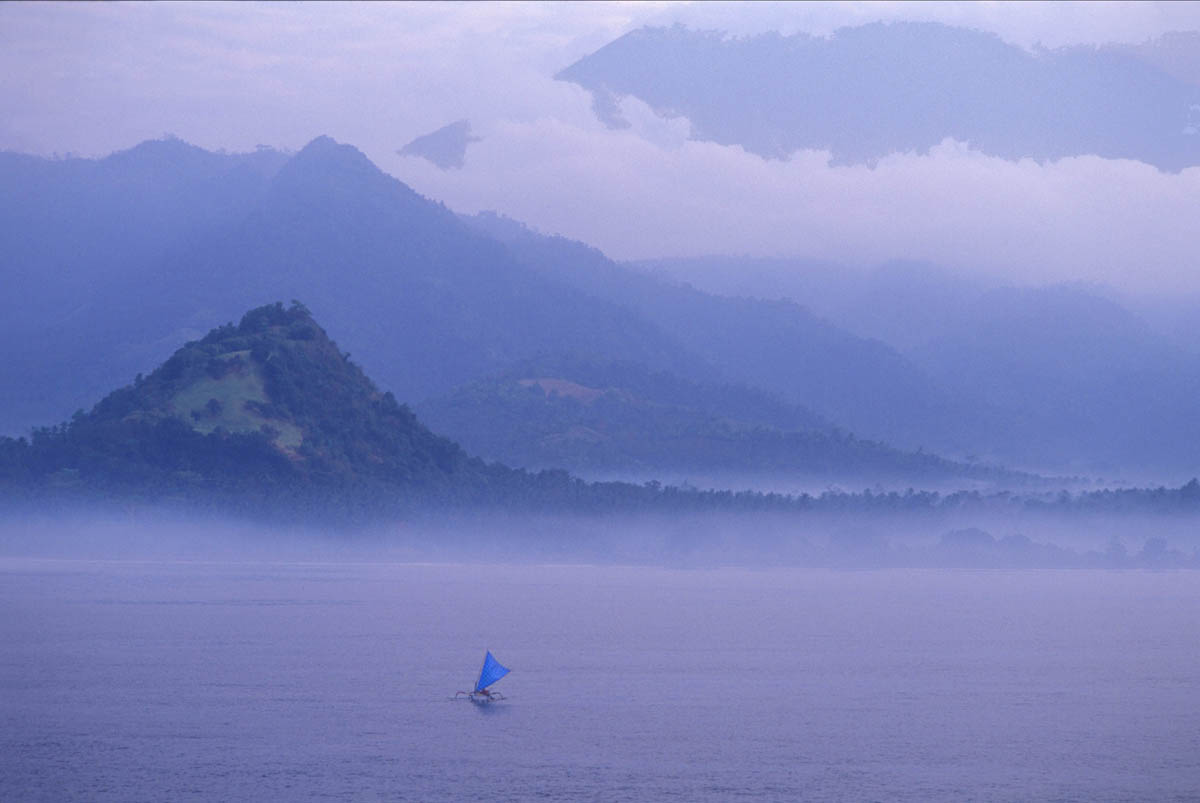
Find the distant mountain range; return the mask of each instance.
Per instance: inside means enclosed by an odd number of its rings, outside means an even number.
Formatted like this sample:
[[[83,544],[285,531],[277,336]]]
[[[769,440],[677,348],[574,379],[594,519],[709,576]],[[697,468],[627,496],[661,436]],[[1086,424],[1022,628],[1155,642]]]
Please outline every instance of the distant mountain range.
[[[720,298],[627,270],[581,244],[541,236],[500,218],[463,220],[379,171],[355,149],[321,137],[290,158],[252,155],[261,169],[249,172],[239,158],[206,153],[179,141],[154,142],[94,163],[10,157],[0,168],[17,165],[45,203],[0,221],[1,235],[21,256],[17,287],[3,357],[22,369],[0,413],[10,431],[56,419],[152,364],[149,351],[196,336],[198,321],[229,319],[266,298],[307,298],[368,370],[402,399],[433,398],[538,355],[553,354],[625,362],[702,385],[757,384],[854,431],[864,422],[873,436],[880,416],[900,422],[929,416],[901,416],[876,404],[880,388],[904,410],[936,409],[940,397],[904,360],[883,345],[855,338],[814,318],[796,305]],[[182,186],[169,215],[150,200],[114,216],[104,211],[123,193],[121,175],[163,173],[165,186]],[[186,210],[194,193],[185,182],[206,188],[195,215]],[[59,195],[71,195],[77,208],[69,217],[57,212]],[[155,229],[150,244],[135,243],[144,227]],[[108,183],[91,184],[91,172],[115,176]],[[61,252],[63,242],[76,243],[73,260]]]
[[[987,33],[935,23],[897,22],[842,28],[827,37],[770,33],[740,38],[682,27],[636,29],[562,70],[556,77],[589,90],[597,116],[612,127],[626,126],[618,104],[623,96],[637,97],[662,115],[688,117],[694,138],[739,147],[768,158],[786,158],[797,149],[828,149],[837,163],[868,163],[895,152],[922,152],[950,137],[985,153],[1010,159],[1053,159],[1084,154],[1139,160],[1171,172],[1200,164],[1200,71],[1194,54],[1200,50],[1200,34],[1178,34],[1138,47],[1074,47],[1028,51]]]
[[[155,362],[151,353],[200,335],[211,320],[233,320],[247,308],[271,299],[305,298],[386,388],[409,400],[439,393],[554,345],[556,350],[601,354],[660,367],[697,365],[700,360],[633,312],[593,298],[517,264],[504,246],[471,230],[451,212],[382,173],[357,150],[321,137],[290,158],[275,155],[260,173],[242,169],[237,158],[208,153],[178,141],[156,141],[95,162],[37,160],[7,154],[0,162],[4,214],[0,216],[0,243],[12,267],[10,289],[2,298],[3,358],[23,383],[5,385],[6,398],[0,400],[0,429],[12,431],[58,419]],[[138,179],[159,174],[162,186],[144,197]]]
[[[630,267],[678,283],[687,282],[699,290],[713,295],[793,300],[817,316],[856,335],[889,344],[903,355],[947,331],[949,326],[970,319],[968,308],[984,293],[1004,286],[1000,282],[933,264],[909,261],[893,261],[865,269],[856,269],[835,262],[783,257],[710,256],[697,258],[670,258],[630,263]]]
[[[1200,356],[1186,339],[1166,337],[1105,288],[1075,284],[1017,288],[959,276],[941,267],[917,263],[890,263],[868,272],[803,259],[710,258],[647,261],[636,266],[676,281],[686,277],[708,292],[799,299],[826,320],[855,334],[887,342],[942,389],[992,412],[992,419],[971,436],[978,453],[995,462],[1036,466],[1059,472],[1100,472],[1109,477],[1182,476],[1197,468],[1198,423],[1190,411],[1200,383]]]
[[[596,249],[563,238],[543,236],[516,222],[493,213],[468,218],[469,223],[506,244],[517,261],[543,274],[554,277],[592,295],[628,307],[704,357],[714,370],[698,375],[676,365],[675,372],[698,381],[732,382],[759,388],[806,407],[830,421],[862,437],[886,442],[907,450],[925,449],[966,456],[976,451],[980,433],[999,431],[1008,423],[1001,412],[978,400],[966,401],[940,385],[894,349],[879,341],[857,336],[817,316],[793,300],[720,295],[703,292],[678,280],[669,280],[613,262]]]
[[[1199,469],[1190,399],[1200,373],[1194,359],[1165,344],[1115,304],[1089,301],[1076,290],[1018,292],[933,279],[917,270],[857,288],[815,281],[786,298],[686,285],[687,265],[621,266],[585,244],[543,235],[496,213],[461,217],[381,172],[355,149],[322,137],[296,153],[212,154],[174,139],[150,142],[104,159],[55,161],[0,153],[0,240],[10,292],[0,296],[0,358],[14,381],[0,383],[0,432],[17,433],[68,417],[221,321],[273,299],[305,299],[367,374],[473,451],[521,465],[638,473],[695,467],[819,474],[836,483],[872,476],[977,478],[996,475],[975,462],[1073,471],[1138,469],[1188,475]],[[909,334],[901,343],[886,343],[890,331]]]

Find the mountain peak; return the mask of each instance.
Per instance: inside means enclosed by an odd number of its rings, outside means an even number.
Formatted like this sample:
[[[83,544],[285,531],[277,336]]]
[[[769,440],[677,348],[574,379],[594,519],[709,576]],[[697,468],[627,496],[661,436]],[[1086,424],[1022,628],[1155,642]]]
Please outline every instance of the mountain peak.
[[[291,159],[285,169],[296,170],[299,166],[311,170],[319,170],[329,174],[333,173],[367,175],[383,175],[381,171],[358,149],[350,145],[340,143],[325,134],[309,142]]]
[[[459,469],[466,457],[456,445],[431,433],[388,393],[382,393],[337,347],[304,306],[294,300],[289,308],[278,302],[248,311],[237,325],[227,324],[182,347],[153,373],[103,399],[90,413],[77,416],[67,429],[68,436],[101,454],[135,442],[144,470],[188,472],[207,483],[256,482],[267,476],[288,476],[303,483],[324,485],[375,479],[400,486],[437,484]]]
[[[467,147],[473,143],[480,142],[482,138],[472,135],[470,121],[464,119],[453,122],[427,134],[415,138],[397,152],[401,155],[424,158],[443,170],[460,169],[464,166]]]
[[[328,154],[338,152],[350,154],[361,154],[358,149],[348,144],[340,143],[328,135],[319,135],[306,144],[297,154]]]
[[[426,214],[437,205],[420,196],[404,183],[380,170],[364,153],[350,145],[339,143],[330,137],[322,136],[313,140],[291,158],[279,171],[275,178],[272,191],[275,198],[283,201],[285,208],[293,208],[297,203],[305,210],[315,204],[329,208],[340,207],[353,210],[343,222],[347,223],[364,215],[394,217],[400,209],[401,216]]]
[[[172,135],[168,135],[163,137],[144,141],[128,149],[112,153],[101,161],[110,165],[140,165],[147,169],[160,171],[183,168],[187,169],[210,164],[219,160],[219,156]]]

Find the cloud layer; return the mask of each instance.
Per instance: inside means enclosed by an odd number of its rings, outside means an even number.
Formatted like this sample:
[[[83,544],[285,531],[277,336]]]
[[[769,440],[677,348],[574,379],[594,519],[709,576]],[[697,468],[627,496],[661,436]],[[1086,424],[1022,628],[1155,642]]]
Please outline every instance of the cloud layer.
[[[422,192],[464,212],[491,208],[627,258],[724,253],[812,256],[864,265],[893,258],[923,259],[1019,281],[1094,280],[1132,289],[1200,289],[1192,237],[1200,170],[1168,175],[1136,162],[1079,157],[1043,164],[990,158],[948,140],[926,155],[892,154],[873,167],[831,166],[825,152],[797,152],[788,162],[765,161],[736,147],[689,141],[687,120],[663,120],[635,101],[624,102],[631,129],[610,132],[597,122],[583,90],[550,79],[556,71],[637,25],[678,22],[748,33],[769,29],[817,33],[877,19],[926,19],[985,28],[1021,45],[1144,40],[1171,29],[1200,29],[1200,4],[876,4],[545,4],[257,5],[212,4],[0,5],[0,149],[101,155],[169,131],[204,147],[244,150],[261,143],[296,149],[323,132],[360,147],[376,162]],[[399,157],[394,151],[416,136],[464,118],[484,141],[471,145],[462,170],[444,172],[420,159]]]
[[[626,99],[622,106],[633,127],[619,131],[570,124],[555,116],[529,122],[496,121],[472,149],[465,168],[451,175],[414,160],[397,160],[386,166],[417,189],[464,211],[496,209],[550,231],[588,242],[621,259],[713,254],[796,255],[867,265],[895,258],[926,260],[1021,282],[1090,280],[1130,289],[1194,288],[1200,279],[1189,221],[1200,193],[1200,168],[1169,175],[1139,162],[1083,156],[1043,164],[988,157],[949,139],[926,155],[895,154],[873,166],[832,166],[828,152],[798,151],[787,161],[768,161],[737,148],[686,140],[686,120],[660,121],[639,101]],[[581,92],[570,101],[582,107],[588,100]]]

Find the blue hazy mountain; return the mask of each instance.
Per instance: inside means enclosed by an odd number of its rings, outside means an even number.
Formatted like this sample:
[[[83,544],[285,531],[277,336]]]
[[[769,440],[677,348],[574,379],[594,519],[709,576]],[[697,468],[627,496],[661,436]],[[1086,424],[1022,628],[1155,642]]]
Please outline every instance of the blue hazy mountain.
[[[154,355],[202,334],[202,321],[233,320],[247,307],[274,298],[305,298],[365,369],[403,401],[436,398],[523,361],[549,353],[614,362],[675,376],[700,388],[733,384],[763,388],[812,419],[769,424],[782,432],[828,430],[830,423],[869,440],[915,433],[907,443],[934,449],[946,428],[929,426],[946,402],[913,366],[884,345],[848,335],[795,305],[714,296],[621,267],[583,244],[541,236],[496,217],[497,231],[486,231],[486,217],[464,220],[384,174],[355,149],[321,137],[290,158],[275,154],[233,204],[200,198],[201,211],[188,213],[195,192],[177,187],[179,215],[163,220],[153,204],[111,219],[91,215],[88,207],[58,218],[47,213],[31,223],[79,244],[69,270],[59,270],[53,236],[27,245],[23,291],[41,307],[11,325],[1,356],[26,368],[8,391],[21,402],[0,410],[9,432],[59,420],[134,374],[154,367]],[[178,171],[204,153],[181,143],[152,143],[96,163],[114,172]],[[41,161],[42,194],[80,194],[79,180],[60,171],[74,164]],[[745,417],[699,398],[685,404],[674,399],[674,414],[743,421]],[[154,246],[125,245],[137,258],[114,259],[102,245],[132,240],[153,225]],[[209,185],[221,185],[223,169],[210,168]],[[82,306],[61,303],[55,294],[73,294]]]
[[[500,215],[486,213],[468,218],[472,225],[504,242],[519,261],[544,274],[554,276],[594,296],[622,304],[704,357],[724,380],[766,390],[807,408],[863,438],[881,440],[906,449],[926,448],[963,456],[979,451],[976,442],[982,432],[1001,431],[1008,425],[1001,413],[976,400],[966,401],[925,374],[920,368],[885,343],[854,335],[814,314],[793,300],[722,296],[702,292],[689,285],[615,263],[598,250],[565,238],[542,235]]]
[[[446,125],[432,132],[415,138],[397,152],[404,156],[416,156],[426,159],[442,169],[461,169],[465,163],[466,152],[469,145],[482,139],[471,134],[471,127],[468,120],[460,120]]]
[[[181,143],[151,143],[99,161],[59,162],[14,156],[0,163],[6,178],[22,170],[21,182],[2,180],[7,196],[0,230],[16,292],[5,294],[3,360],[22,381],[5,385],[6,398],[0,406],[0,430],[17,433],[32,425],[58,420],[155,363],[156,355],[204,332],[205,321],[237,319],[242,310],[272,299],[305,298],[382,385],[409,400],[439,393],[546,349],[599,354],[659,367],[692,365],[699,359],[631,311],[587,295],[519,265],[499,243],[473,232],[448,210],[381,172],[356,150],[323,137],[269,170],[249,171]],[[143,193],[138,182],[162,175],[162,185]],[[22,207],[16,186],[42,202]]]
[[[1125,307],[1083,286],[1053,286],[1041,288],[1001,288],[986,292],[950,320],[941,334],[910,352],[911,358],[939,381],[974,394],[1016,414],[1020,448],[1039,464],[1104,466],[1109,472],[1153,466],[1186,473],[1200,465],[1195,444],[1200,443],[1200,421],[1193,412],[1200,387],[1200,357],[1170,342]],[[1001,453],[1013,454],[1011,445]]]
[[[1136,159],[1173,172],[1200,163],[1200,85],[1185,79],[1185,61],[1162,48],[1145,53],[1123,48],[1074,47],[1028,51],[987,33],[933,23],[897,22],[841,28],[828,38],[772,33],[740,38],[678,26],[634,30],[562,70],[556,77],[591,91],[597,114],[611,126],[623,126],[618,100],[633,95],[664,116],[683,115],[691,121],[693,138],[742,147],[767,158],[785,158],[798,149],[828,149],[838,163],[867,163],[895,152],[923,152],[950,136],[983,152],[1010,159],[1052,159],[1083,154]]]
[[[140,311],[145,289],[177,264],[176,254],[200,247],[230,229],[264,201],[273,176],[289,157],[266,147],[254,153],[230,155],[207,152],[174,138],[146,142],[103,159],[52,160],[0,152],[0,251],[5,292],[0,293],[0,352],[10,381],[0,382],[0,432],[16,432],[61,418],[95,401],[101,394],[154,365],[164,345],[168,350],[206,330],[207,320],[180,313],[168,319],[143,316]],[[176,275],[179,285],[188,278]]]
[[[686,277],[709,292],[754,294],[799,300],[843,329],[889,343],[946,391],[1000,413],[1001,427],[979,427],[972,439],[979,454],[1007,464],[1033,464],[1057,471],[1103,470],[1108,473],[1157,467],[1176,475],[1197,468],[1194,445],[1200,437],[1189,408],[1200,379],[1200,360],[1189,344],[1165,335],[1103,288],[1075,284],[1016,288],[921,263],[891,262],[867,271],[812,260],[712,257],[645,262],[637,266],[672,278]],[[1181,312],[1194,306],[1194,299],[1163,300],[1159,304]]]
[[[1002,286],[1001,282],[927,263],[895,260],[867,269],[856,269],[833,262],[809,259],[774,257],[712,256],[705,257],[661,259],[632,263],[633,267],[692,285],[705,292],[716,295],[791,299],[802,304],[815,314],[856,335],[884,342],[904,354],[970,318],[969,306],[986,292]]]

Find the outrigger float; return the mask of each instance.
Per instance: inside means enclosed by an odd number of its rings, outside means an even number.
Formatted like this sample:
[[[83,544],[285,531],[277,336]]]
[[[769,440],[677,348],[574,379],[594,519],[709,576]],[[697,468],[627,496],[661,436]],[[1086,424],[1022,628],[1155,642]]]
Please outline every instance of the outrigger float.
[[[504,695],[489,690],[488,686],[492,685],[509,673],[511,671],[502,665],[487,651],[482,669],[478,680],[473,690],[469,692],[461,691],[456,692],[455,699],[465,697],[476,704],[484,704],[506,699]]]

